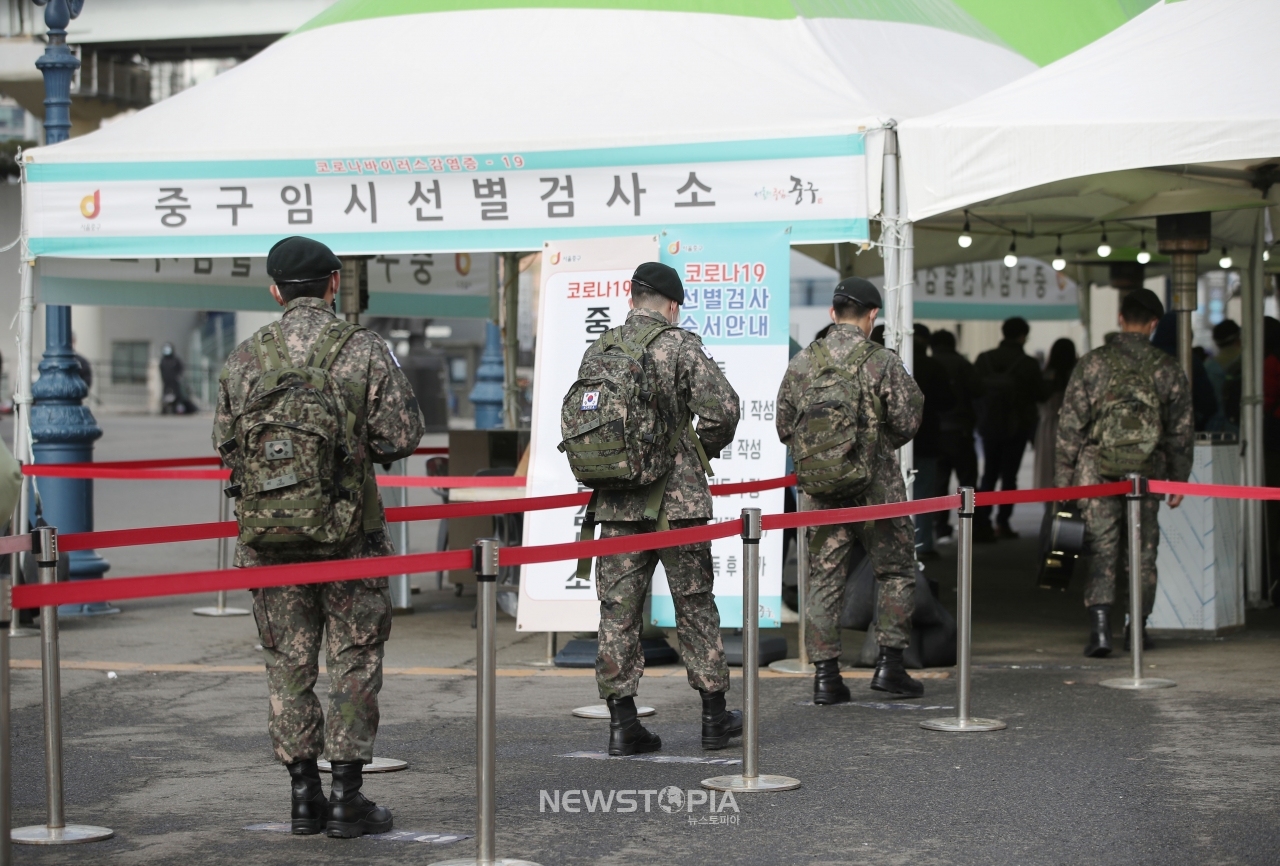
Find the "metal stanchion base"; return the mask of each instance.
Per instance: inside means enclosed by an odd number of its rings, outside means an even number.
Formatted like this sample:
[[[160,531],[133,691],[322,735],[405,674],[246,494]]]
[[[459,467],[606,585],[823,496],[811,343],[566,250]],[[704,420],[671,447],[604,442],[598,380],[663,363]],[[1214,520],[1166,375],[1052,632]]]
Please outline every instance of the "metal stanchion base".
[[[590,705],[576,708],[571,712],[574,717],[589,719],[600,719],[609,720],[610,714],[607,705]],[[636,706],[637,717],[646,717],[654,715],[656,711],[653,707],[643,706]]]
[[[1144,678],[1123,677],[1104,680],[1098,684],[1104,687],[1113,689],[1130,690],[1140,690],[1170,688],[1176,686],[1176,682],[1168,679],[1142,677]]]
[[[363,773],[382,773],[395,772],[406,769],[409,765],[405,760],[374,757],[372,763],[364,765]],[[322,759],[317,761],[319,772],[332,773],[331,763],[327,760]]]
[[[1003,730],[1007,728],[1007,723],[1001,720],[980,718],[971,718],[962,720],[958,718],[931,719],[920,723],[920,727],[927,730],[946,732],[987,732]]]
[[[114,831],[108,828],[89,825],[68,825],[62,828],[52,829],[42,825],[15,828],[11,832],[12,843],[28,845],[57,845],[82,843],[109,839],[114,835]]]
[[[211,607],[200,607],[192,610],[193,614],[200,616],[215,617],[244,616],[248,615],[252,612],[246,609],[227,607],[223,608]]]
[[[39,629],[23,627],[11,627],[7,633],[9,638],[16,638],[39,637],[40,633]]]
[[[802,783],[798,780],[790,777],[764,774],[749,778],[742,775],[729,775],[709,778],[701,781],[701,786],[708,789],[738,793],[751,792],[785,791],[799,788]]]
[[[790,658],[773,662],[768,665],[769,670],[786,673],[811,674],[815,672],[815,666],[811,663],[802,665],[799,658]]]
[[[490,862],[494,866],[539,866],[533,860],[512,860],[508,857],[496,857],[492,860],[487,860],[483,863],[471,856],[470,860],[444,860],[432,863],[431,866],[490,866]]]

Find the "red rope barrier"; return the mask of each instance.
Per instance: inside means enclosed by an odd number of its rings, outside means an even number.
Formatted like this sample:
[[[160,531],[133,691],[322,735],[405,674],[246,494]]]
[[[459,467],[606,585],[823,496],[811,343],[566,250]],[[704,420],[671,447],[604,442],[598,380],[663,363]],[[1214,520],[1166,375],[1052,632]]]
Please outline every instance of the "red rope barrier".
[[[1132,484],[1126,480],[1101,484],[1062,488],[1040,488],[1029,490],[1022,490],[979,492],[975,494],[975,502],[977,506],[1061,501],[1086,498],[1095,498],[1126,494],[1132,490]]]
[[[472,551],[462,550],[433,553],[223,570],[165,574],[152,576],[73,581],[49,585],[35,584],[13,587],[13,605],[14,609],[210,592],[320,583],[380,577],[389,574],[429,572],[471,568]]]
[[[1280,488],[1190,483],[1156,480],[1149,480],[1148,485],[1149,491],[1154,494],[1199,495],[1217,498],[1227,498],[1249,500],[1280,500]]]
[[[762,528],[766,530],[863,522],[949,510],[960,506],[961,498],[959,494],[949,496],[910,501],[835,509],[808,511],[782,514],[764,515],[762,519]]]

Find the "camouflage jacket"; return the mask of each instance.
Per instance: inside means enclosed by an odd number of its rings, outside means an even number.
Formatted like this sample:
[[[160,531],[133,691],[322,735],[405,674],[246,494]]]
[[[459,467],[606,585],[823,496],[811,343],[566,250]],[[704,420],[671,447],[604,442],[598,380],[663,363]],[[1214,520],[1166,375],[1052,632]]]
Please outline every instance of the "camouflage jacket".
[[[1153,457],[1152,478],[1185,482],[1191,471],[1194,438],[1192,400],[1186,377],[1174,358],[1152,345],[1144,335],[1131,333],[1110,334],[1106,347],[1089,352],[1078,363],[1071,375],[1059,414],[1055,456],[1055,485],[1060,487],[1098,483],[1103,480],[1098,471],[1097,445],[1090,440],[1090,433],[1111,374],[1107,358],[1110,353],[1118,351],[1141,362],[1154,372],[1155,390],[1161,402],[1162,436]]]
[[[330,370],[343,389],[348,408],[356,414],[357,460],[373,471],[374,464],[394,461],[411,455],[424,434],[425,424],[410,383],[380,337],[371,331],[359,331],[348,340]],[[215,448],[234,435],[232,429],[261,371],[252,338],[241,343],[229,356],[220,375],[212,439]],[[322,329],[335,319],[333,311],[319,298],[297,298],[286,306],[281,323],[293,363],[302,363]],[[353,526],[349,550],[335,558],[346,558],[390,554],[393,549],[384,530],[380,541],[373,541]],[[265,557],[260,553],[237,543],[234,566],[240,567],[292,561],[297,556]]]
[[[740,414],[739,397],[696,334],[679,328],[662,332],[648,347],[649,376],[657,392],[660,409],[665,417],[679,421],[689,412],[698,417],[697,434],[709,459],[733,441]],[[707,478],[690,433],[686,430],[680,441],[673,469],[667,481],[663,503],[664,514],[668,521],[710,519],[713,515]],[[639,521],[643,519],[649,488],[635,490],[600,490],[596,498],[596,518],[600,521]],[[643,308],[630,310],[622,329],[636,330],[649,320],[666,321],[662,314]],[[587,354],[597,351],[598,342],[587,349]]]
[[[863,369],[876,395],[880,397],[885,411],[873,470],[875,478],[872,495],[885,501],[905,500],[905,489],[895,451],[914,437],[922,421],[924,395],[895,352],[882,349],[872,353],[863,365]],[[776,429],[781,441],[788,446],[795,430],[800,399],[809,379],[811,348],[807,347],[791,360],[778,392],[777,403]],[[832,326],[823,342],[836,363],[846,359],[867,337],[856,325],[839,323]]]

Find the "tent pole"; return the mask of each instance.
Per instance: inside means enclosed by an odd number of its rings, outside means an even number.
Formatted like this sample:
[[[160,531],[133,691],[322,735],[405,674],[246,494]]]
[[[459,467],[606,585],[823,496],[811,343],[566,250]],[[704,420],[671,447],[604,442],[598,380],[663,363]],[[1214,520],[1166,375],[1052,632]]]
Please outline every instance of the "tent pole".
[[[898,147],[895,120],[886,121],[883,161],[883,197],[880,242],[882,246],[884,265],[884,299],[883,317],[885,346],[890,349],[897,349],[899,342],[900,308],[898,295],[901,277],[900,264]]]
[[[14,396],[15,410],[14,441],[14,456],[23,463],[30,463],[30,443],[29,432],[32,372],[32,343],[35,307],[34,294],[34,260],[25,257],[25,242],[22,248],[24,253],[20,268],[20,284],[18,372]]]
[[[1262,433],[1263,418],[1262,373],[1264,355],[1263,328],[1265,292],[1262,253],[1264,246],[1264,212],[1258,211],[1251,254],[1249,279],[1245,281],[1242,292],[1242,376],[1241,431],[1244,446],[1244,482],[1251,487],[1266,484]],[[1245,501],[1245,591],[1247,606],[1254,608],[1268,606],[1265,597],[1263,503],[1259,501]]]
[[[518,387],[516,373],[518,358],[519,271],[519,253],[509,252],[503,254],[503,299],[504,375],[504,427],[512,431],[518,427]]]

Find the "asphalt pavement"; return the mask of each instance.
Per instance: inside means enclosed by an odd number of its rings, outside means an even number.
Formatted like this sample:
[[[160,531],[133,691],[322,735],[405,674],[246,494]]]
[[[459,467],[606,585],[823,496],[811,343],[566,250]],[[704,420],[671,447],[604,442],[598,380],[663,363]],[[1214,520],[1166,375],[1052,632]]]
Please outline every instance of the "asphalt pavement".
[[[706,753],[700,749],[697,699],[678,666],[652,669],[641,684],[641,700],[659,710],[648,723],[663,737],[662,761],[602,760],[608,723],[572,718],[571,708],[598,702],[589,671],[546,670],[544,635],[517,633],[512,618],[498,616],[498,854],[549,864],[739,863],[744,864],[1263,864],[1280,862],[1277,708],[1280,616],[1274,611],[1251,611],[1248,630],[1213,640],[1165,641],[1147,655],[1150,674],[1175,679],[1177,688],[1143,693],[1104,690],[1099,680],[1128,673],[1129,655],[1090,661],[1081,656],[1086,626],[1078,584],[1068,593],[1045,593],[1034,587],[1035,542],[1027,538],[979,547],[975,557],[974,713],[1008,721],[1007,731],[948,735],[919,729],[921,719],[954,714],[954,671],[932,671],[922,701],[887,701],[853,678],[854,705],[811,707],[807,678],[770,676],[761,680],[761,771],[799,778],[799,790],[703,800],[699,780],[740,770],[741,748]],[[415,614],[397,617],[389,646],[377,755],[409,761],[404,772],[366,776],[366,792],[395,812],[397,837],[336,840],[245,828],[288,821],[288,777],[272,756],[266,730],[266,690],[252,617],[207,619],[189,613],[212,595],[124,602],[119,616],[61,622],[67,821],[110,826],[115,838],[74,848],[15,848],[15,862],[134,864],[426,863],[475,855],[474,596],[436,590],[435,576],[416,576]],[[13,641],[14,826],[44,822],[44,784],[38,640]],[[210,520],[217,505],[212,483],[97,483],[99,529]],[[97,459],[206,454],[208,419],[110,417]],[[211,567],[212,543],[107,551],[112,577]],[[927,566],[954,611],[955,552]],[[1038,506],[1020,506],[1014,521],[1030,535],[1038,521]],[[432,550],[434,526],[414,528],[414,549]],[[863,635],[847,632],[846,656],[855,657]],[[231,604],[248,607],[248,593],[232,593]],[[734,678],[731,705],[741,700],[741,680]],[[782,629],[795,649],[795,626]]]

